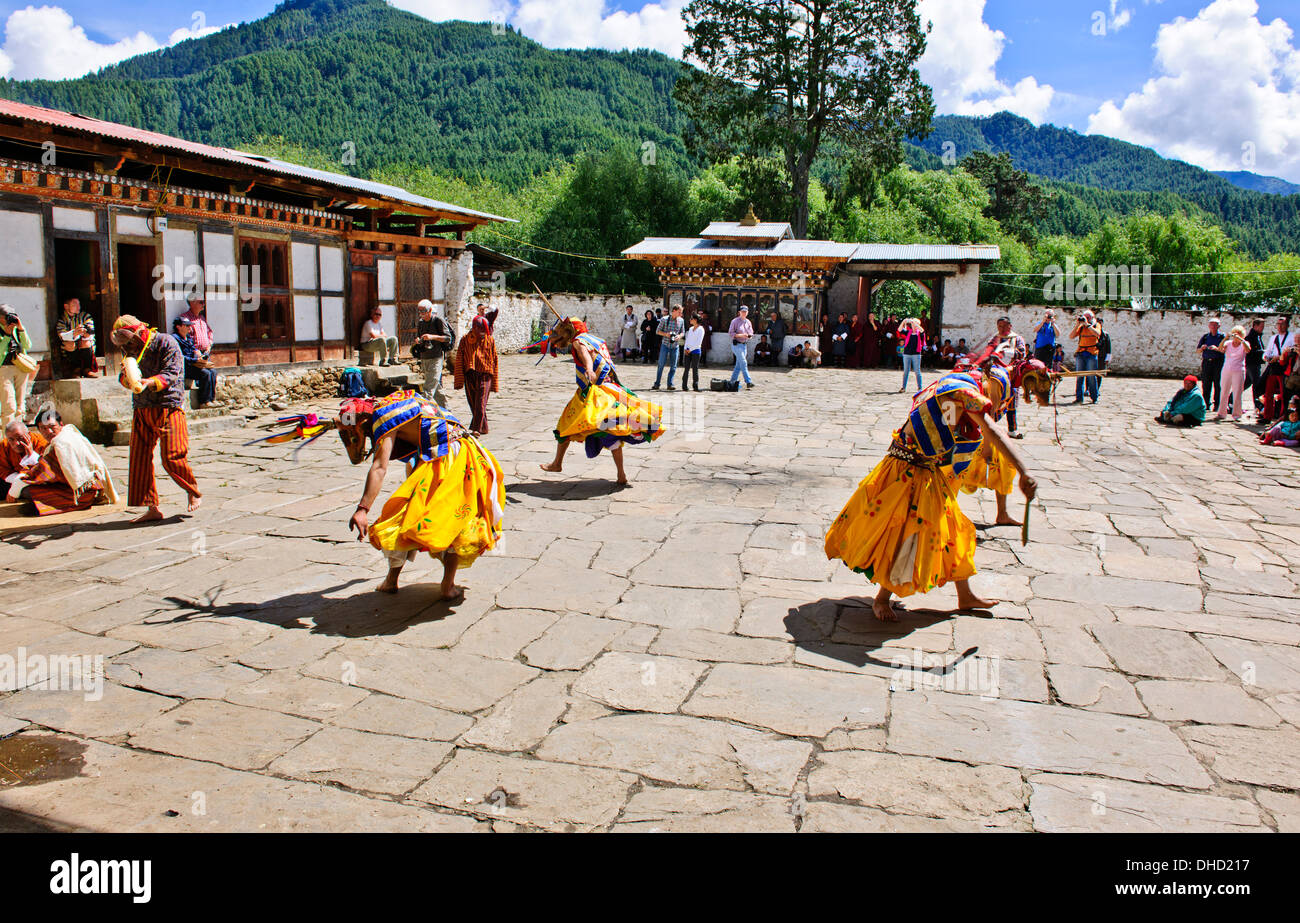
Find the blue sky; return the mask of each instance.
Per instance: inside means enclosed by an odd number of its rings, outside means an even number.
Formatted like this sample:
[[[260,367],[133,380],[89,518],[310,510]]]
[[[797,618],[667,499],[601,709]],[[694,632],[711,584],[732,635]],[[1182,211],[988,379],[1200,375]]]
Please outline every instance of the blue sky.
[[[936,23],[921,73],[934,88],[939,111],[979,115],[1007,108],[1033,120],[1121,137],[1213,169],[1248,169],[1300,181],[1300,11],[1298,0],[919,0],[922,16]],[[273,0],[158,0],[146,3],[80,0],[45,0],[46,7],[0,0],[6,38],[0,48],[0,75],[60,78],[185,37],[194,25],[213,27],[261,17],[275,7]],[[395,4],[430,18],[506,19],[529,36],[551,47],[652,47],[678,54],[683,36],[679,12],[684,0],[392,0]]]

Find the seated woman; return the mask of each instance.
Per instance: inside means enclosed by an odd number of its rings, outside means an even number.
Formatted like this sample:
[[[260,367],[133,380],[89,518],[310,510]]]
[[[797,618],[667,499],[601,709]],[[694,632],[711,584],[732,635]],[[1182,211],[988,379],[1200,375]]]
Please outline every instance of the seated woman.
[[[210,360],[203,357],[195,341],[191,322],[184,314],[177,317],[173,323],[173,336],[179,346],[184,357],[184,375],[186,379],[193,379],[199,387],[198,409],[215,402],[217,375]]]
[[[1293,397],[1285,420],[1275,424],[1260,435],[1260,444],[1293,447],[1300,446],[1300,401]]]
[[[775,365],[775,357],[766,335],[762,335],[758,343],[755,348],[755,365],[764,366]]]
[[[0,452],[0,477],[9,482],[8,498],[30,500],[37,516],[86,509],[99,502],[117,503],[117,495],[106,464],[100,454],[75,426],[63,424],[59,413],[50,406],[37,413],[36,423],[40,433],[31,433],[17,420],[6,429],[4,450]]]
[[[1188,374],[1184,379],[1182,388],[1176,392],[1160,413],[1156,415],[1155,422],[1176,426],[1197,426],[1205,421],[1206,407],[1201,391],[1197,388],[1198,380],[1196,376]]]

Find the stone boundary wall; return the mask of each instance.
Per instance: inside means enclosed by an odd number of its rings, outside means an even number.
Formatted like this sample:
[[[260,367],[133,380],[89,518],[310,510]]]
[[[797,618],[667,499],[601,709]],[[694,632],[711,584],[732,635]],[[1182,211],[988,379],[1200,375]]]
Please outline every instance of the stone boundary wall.
[[[536,293],[494,291],[489,293],[478,293],[463,306],[457,319],[457,338],[467,333],[478,304],[487,304],[488,310],[499,309],[494,331],[499,354],[507,354],[515,352],[532,341],[533,322],[540,319],[548,330],[555,318]],[[571,293],[547,293],[547,298],[561,315],[578,317],[586,322],[591,332],[608,343],[612,351],[616,352],[626,305],[631,304],[640,320],[646,311],[663,306],[660,298],[641,295],[606,295]]]
[[[1273,333],[1278,314],[1189,311],[1153,309],[1143,311],[1126,308],[1092,308],[1112,340],[1111,368],[1119,373],[1143,376],[1179,378],[1189,373],[1199,374],[1200,360],[1195,350],[1199,338],[1208,331],[1207,320],[1212,317],[1220,318],[1222,332],[1227,333],[1236,323],[1248,328],[1254,317],[1265,317],[1265,334]],[[945,303],[943,338],[954,340],[965,336],[969,344],[983,343],[995,331],[997,317],[1009,316],[1015,330],[1024,336],[1032,351],[1034,329],[1050,306],[1065,345],[1068,362],[1073,362],[1073,340],[1067,338],[1076,318],[1085,308],[1056,306],[979,304],[973,315],[950,316]],[[1292,330],[1299,319],[1292,317]]]

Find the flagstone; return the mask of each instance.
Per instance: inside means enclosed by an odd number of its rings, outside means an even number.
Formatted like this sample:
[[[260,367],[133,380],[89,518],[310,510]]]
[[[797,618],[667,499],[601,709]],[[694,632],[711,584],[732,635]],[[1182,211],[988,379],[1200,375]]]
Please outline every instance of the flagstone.
[[[696,628],[730,633],[740,616],[740,606],[736,591],[732,589],[694,589],[636,584],[623,595],[622,600],[605,612],[607,618],[650,624],[662,627]]]
[[[1157,786],[1096,777],[1037,773],[1027,779],[1033,792],[1028,803],[1036,831],[1054,833],[1106,833],[1267,832],[1257,808],[1247,799],[1178,791]]]
[[[720,832],[763,833],[795,833],[794,802],[772,796],[717,790],[705,790],[650,787],[634,794],[612,832],[641,833],[716,833]]]
[[[139,648],[115,658],[105,666],[105,674],[120,684],[180,699],[223,698],[233,688],[257,681],[262,675],[258,671],[193,652],[174,651],[163,648]]]
[[[264,767],[321,728],[318,723],[269,711],[210,700],[194,700],[157,716],[130,732],[129,743],[133,747],[218,763],[235,769],[256,769]]]
[[[129,688],[110,682],[104,682],[101,687],[82,690],[69,690],[29,688],[0,699],[0,714],[17,722],[16,726],[11,725],[8,734],[29,723],[85,737],[106,739],[118,738],[140,727],[150,720],[180,704],[177,699]]]
[[[1204,725],[1184,727],[1180,732],[1189,745],[1202,759],[1214,774],[1227,781],[1300,791],[1300,730],[1286,726],[1270,729]]]
[[[600,768],[497,755],[471,750],[458,750],[449,763],[410,796],[414,800],[465,812],[487,819],[509,821],[549,829],[569,829],[586,830],[604,828],[616,819],[637,779],[632,774]]]
[[[705,664],[682,658],[625,652],[609,652],[599,657],[573,685],[573,692],[596,700],[616,710],[671,713],[676,711],[694,687],[706,668]]]
[[[1145,716],[1147,712],[1130,681],[1121,674],[1111,669],[1104,669],[1068,664],[1053,664],[1047,668],[1050,681],[1059,701],[1070,706],[1118,714]]]
[[[1202,598],[1200,588],[1152,580],[1139,580],[1121,577],[1076,575],[1067,573],[1050,573],[1033,578],[1031,585],[1034,595],[1065,601],[1078,601],[1085,604],[1095,603],[1104,606],[1123,606],[1182,611],[1196,611],[1201,608]]]
[[[1123,623],[1093,627],[1093,634],[1122,672],[1134,675],[1161,678],[1215,680],[1222,680],[1225,674],[1207,650],[1188,632],[1137,626]]]
[[[1137,683],[1137,690],[1153,717],[1166,722],[1193,722],[1201,724],[1238,725],[1272,727],[1280,723],[1279,715],[1238,686],[1222,682],[1168,681],[1151,680]]]
[[[430,777],[453,749],[452,744],[370,733],[346,728],[326,727],[273,762],[269,768],[271,772],[312,782],[341,785],[354,790],[372,792],[396,796],[408,792]]]
[[[879,725],[884,722],[888,683],[879,677],[837,674],[794,666],[763,666],[744,664],[721,663],[715,667],[682,707],[682,713],[724,719],[764,727],[794,736],[821,738],[836,728]]]
[[[1007,699],[988,700],[943,692],[898,692],[892,696],[887,745],[892,752],[958,760],[974,764],[991,764],[1068,773],[1092,774],[1192,788],[1210,788],[1213,782],[1181,741],[1164,725],[1151,720]]]
[[[554,623],[536,640],[523,649],[520,656],[529,665],[549,670],[569,670],[580,669],[589,663],[627,627],[625,622],[579,614],[567,614]]]
[[[1267,644],[1235,638],[1205,635],[1199,638],[1221,664],[1239,677],[1248,686],[1260,688],[1270,693],[1287,692],[1300,692],[1300,647],[1277,644]]]
[[[973,766],[929,758],[859,750],[822,753],[808,778],[808,797],[833,796],[898,814],[911,814],[942,818],[955,818],[975,821],[986,827],[1016,827],[1027,829],[1029,825],[1024,813],[1024,788],[1019,771],[999,766]]]
[[[506,752],[530,750],[540,743],[566,712],[570,703],[569,688],[573,681],[573,673],[543,673],[507,696],[460,738],[460,744]]]
[[[592,720],[567,722],[550,733],[535,753],[543,759],[623,770],[651,779],[676,785],[741,790],[749,788],[788,796],[812,753],[812,745],[729,723],[675,715],[617,714]]]

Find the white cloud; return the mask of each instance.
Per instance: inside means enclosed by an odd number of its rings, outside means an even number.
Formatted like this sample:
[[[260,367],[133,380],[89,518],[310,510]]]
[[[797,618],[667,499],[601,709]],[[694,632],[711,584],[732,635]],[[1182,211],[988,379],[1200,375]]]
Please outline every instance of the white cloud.
[[[990,27],[984,20],[985,0],[919,0],[918,9],[922,23],[932,22],[926,50],[917,65],[921,76],[933,89],[937,111],[942,114],[989,115],[1002,110],[1012,111],[1035,122],[1043,120],[1056,92],[1052,86],[1039,83],[1034,76],[1026,76],[1010,87],[996,75],[996,67],[1006,40],[1005,33]]]
[[[1132,10],[1127,8],[1123,9],[1117,9],[1119,0],[1110,0],[1110,14],[1107,22],[1107,26],[1110,31],[1119,31],[1129,24],[1132,18]]]
[[[156,50],[165,46],[144,31],[112,43],[102,43],[92,40],[64,9],[52,6],[28,7],[12,12],[5,24],[3,47],[0,51],[0,76],[18,79],[67,79],[81,76],[132,56]],[[192,25],[172,32],[165,45],[218,31],[196,20]]]
[[[1210,169],[1247,170],[1300,180],[1300,52],[1293,42],[1293,30],[1280,18],[1261,24],[1256,0],[1216,0],[1191,19],[1180,17],[1160,27],[1155,44],[1155,64],[1159,74],[1118,104],[1108,99],[1089,119],[1088,131],[1152,147],[1161,152]]]
[[[390,5],[415,14],[434,22],[453,20],[463,20],[473,22],[504,22],[514,7],[508,0],[389,0]]]

